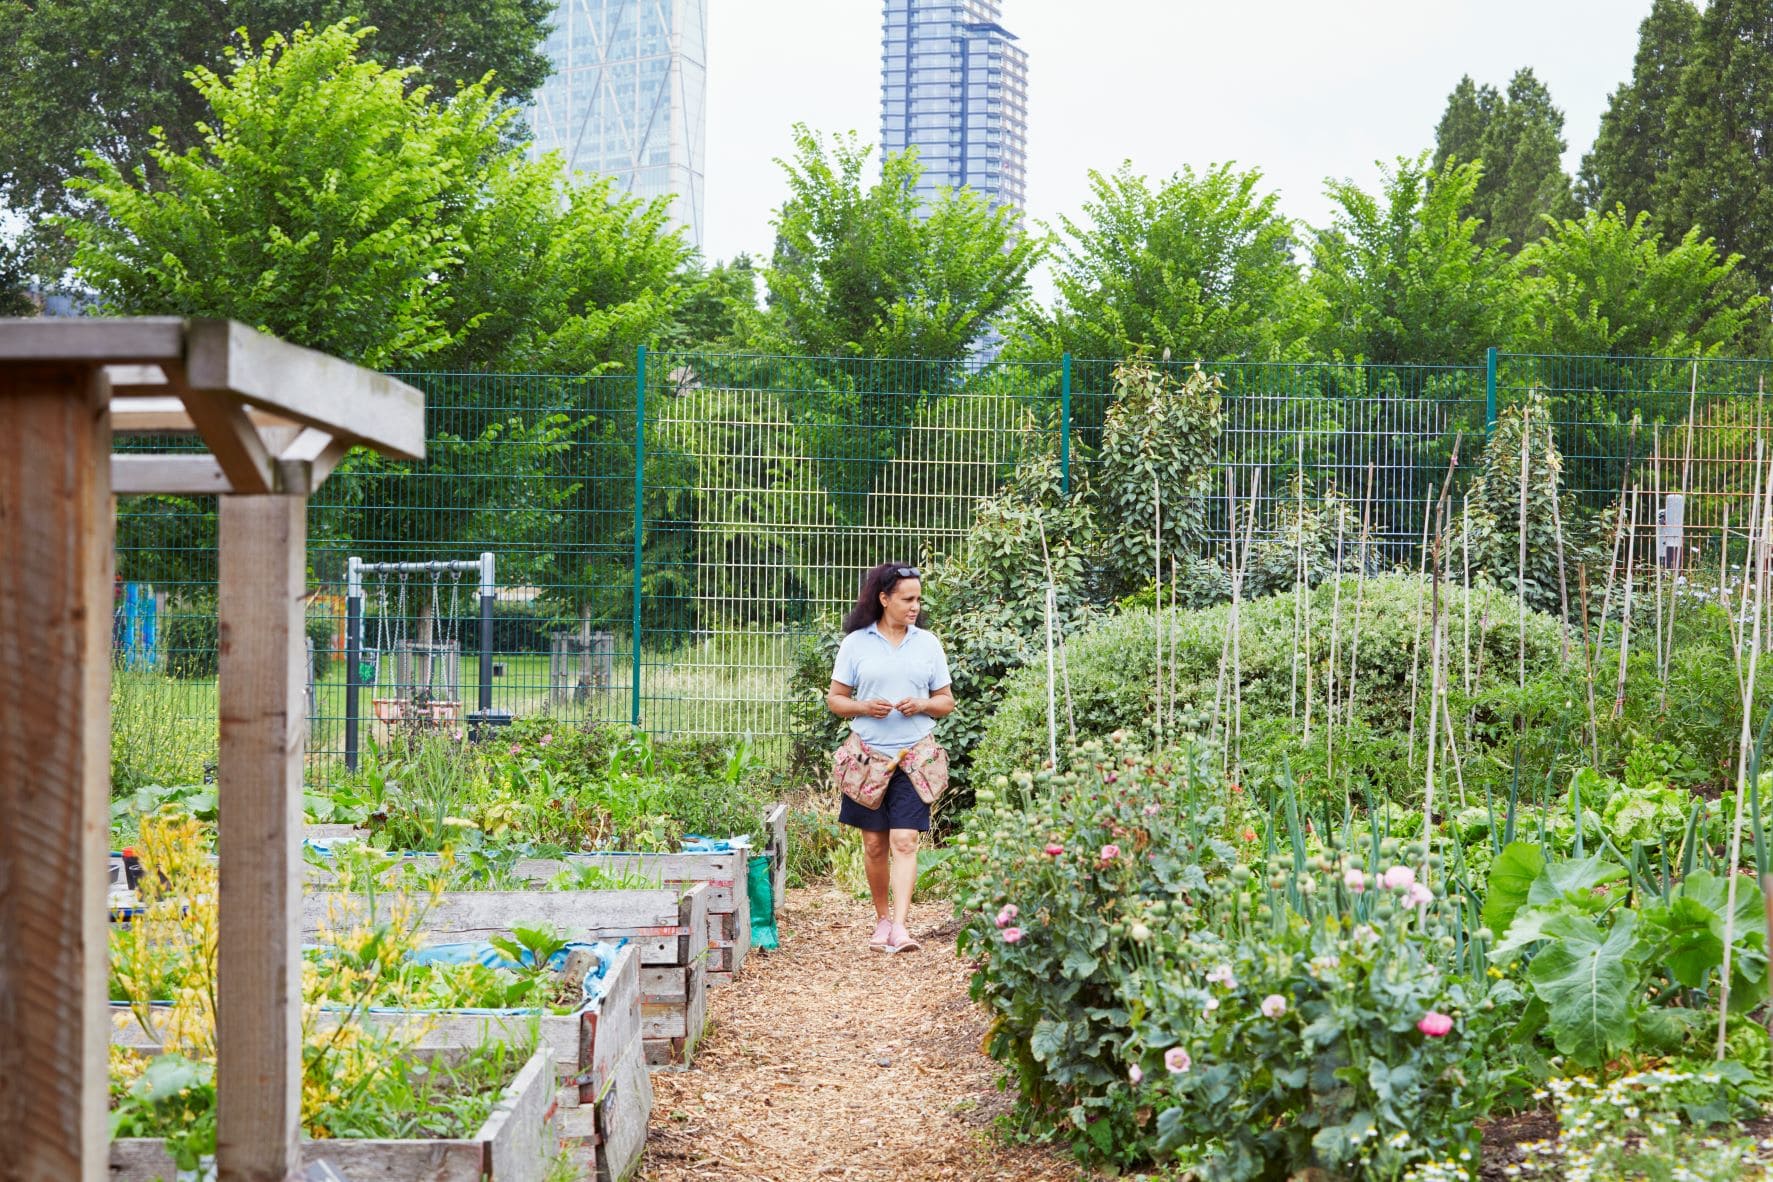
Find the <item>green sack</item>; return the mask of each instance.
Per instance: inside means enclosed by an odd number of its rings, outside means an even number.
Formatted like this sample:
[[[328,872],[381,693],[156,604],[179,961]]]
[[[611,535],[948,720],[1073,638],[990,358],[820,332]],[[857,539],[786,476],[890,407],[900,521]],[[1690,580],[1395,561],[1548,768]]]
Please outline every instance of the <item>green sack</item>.
[[[779,944],[775,921],[774,902],[770,864],[767,855],[754,855],[748,858],[748,893],[751,929],[751,947],[755,950],[775,950]]]

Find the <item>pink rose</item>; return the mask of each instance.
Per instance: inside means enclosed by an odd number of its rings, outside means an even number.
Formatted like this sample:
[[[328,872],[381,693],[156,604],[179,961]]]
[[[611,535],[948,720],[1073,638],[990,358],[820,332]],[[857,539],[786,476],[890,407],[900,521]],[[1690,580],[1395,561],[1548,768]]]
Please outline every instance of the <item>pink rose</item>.
[[[1349,867],[1345,872],[1343,877],[1345,885],[1350,892],[1358,894],[1364,892],[1366,884],[1364,872],[1359,867]]]
[[[1019,927],[1013,926],[1003,928],[1002,934],[1004,941],[1008,944],[1014,944],[1020,941],[1023,935],[1022,931]]]
[[[1192,1061],[1187,1051],[1180,1047],[1173,1047],[1165,1052],[1164,1061],[1166,1069],[1172,1074],[1181,1074],[1190,1070]]]
[[[1145,1075],[1139,1065],[1134,1064],[1129,1067],[1128,1074],[1128,1078],[1130,1083],[1135,1086],[1141,1083]]]
[[[1061,856],[1064,852],[1064,848],[1061,844],[1055,843],[1048,843],[1045,847],[1044,851],[1047,855],[1055,857]]]
[[[1102,845],[1099,855],[1100,860],[1105,864],[1114,860],[1120,856],[1121,851],[1119,845],[1112,843]]]
[[[1385,889],[1402,891],[1407,889],[1416,881],[1414,869],[1405,865],[1394,865],[1385,871],[1381,878],[1381,884]]]
[[[1417,1022],[1417,1029],[1426,1036],[1434,1038],[1444,1037],[1451,1032],[1454,1024],[1452,1017],[1433,1011],[1429,1011]]]
[[[1005,928],[1015,921],[1019,914],[1019,910],[1015,904],[1005,904],[996,917],[996,927]]]
[[[1278,1018],[1286,1012],[1287,1004],[1285,998],[1278,994],[1269,994],[1262,1000],[1259,1007],[1262,1014],[1271,1019]]]

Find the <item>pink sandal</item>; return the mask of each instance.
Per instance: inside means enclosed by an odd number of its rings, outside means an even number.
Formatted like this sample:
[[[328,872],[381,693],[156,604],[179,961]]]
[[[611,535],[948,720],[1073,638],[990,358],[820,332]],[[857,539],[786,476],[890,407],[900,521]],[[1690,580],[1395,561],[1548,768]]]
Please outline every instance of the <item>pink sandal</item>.
[[[890,954],[917,951],[921,947],[905,928],[895,926],[887,944],[883,950]]]
[[[884,952],[892,951],[889,945],[892,933],[892,924],[890,918],[883,917],[878,922],[870,941],[871,951]]]

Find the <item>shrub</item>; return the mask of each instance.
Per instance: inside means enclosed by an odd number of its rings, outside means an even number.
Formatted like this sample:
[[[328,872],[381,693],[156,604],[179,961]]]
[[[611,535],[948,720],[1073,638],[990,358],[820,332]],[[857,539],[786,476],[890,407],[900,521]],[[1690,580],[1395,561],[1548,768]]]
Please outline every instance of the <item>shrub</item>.
[[[1485,997],[1482,952],[1438,868],[1433,889],[1390,860],[1423,852],[1376,835],[1342,849],[1352,830],[1320,843],[1290,809],[1272,822],[1257,817],[1218,772],[1218,752],[1192,739],[1156,757],[1139,754],[1119,735],[1077,749],[1068,771],[1025,773],[984,790],[956,844],[970,869],[959,894],[962,951],[979,958],[971,991],[993,1014],[985,1049],[1009,1067],[1027,1114],[1089,1157],[1122,1166],[1169,1159],[1211,1182],[1288,1177],[1315,1170],[1327,1179],[1398,1175],[1409,1163],[1476,1150],[1475,1120],[1485,1113],[1502,1078],[1490,1055],[1500,1041],[1501,1002],[1520,998],[1507,982]],[[1266,865],[1247,865],[1238,851],[1257,859],[1258,826],[1267,831]]]
[[[218,624],[216,599],[211,593],[171,598],[161,624],[166,670],[173,677],[188,679],[214,678],[217,674]]]
[[[1156,715],[1157,616],[1149,612],[1129,612],[1100,622],[1067,643],[1072,712],[1079,741],[1124,729],[1141,736],[1151,733]],[[1413,692],[1411,672],[1419,618],[1428,616],[1428,583],[1418,576],[1393,574],[1366,579],[1361,601],[1355,720],[1370,735],[1385,741],[1408,733]],[[1245,719],[1274,718],[1277,739],[1296,732],[1287,720],[1303,712],[1304,674],[1295,679],[1293,654],[1298,597],[1287,594],[1247,602],[1240,607],[1241,691]],[[1007,678],[1003,698],[980,743],[978,775],[989,776],[1041,763],[1047,746],[1045,669],[1029,667]],[[1197,717],[1208,717],[1213,709],[1230,622],[1229,604],[1198,611],[1178,613],[1164,652],[1167,699],[1173,661],[1177,701]],[[1512,598],[1493,588],[1472,590],[1472,662],[1481,695],[1498,693],[1513,682],[1520,621]],[[1315,710],[1321,719],[1332,638],[1328,627],[1335,591],[1334,579],[1309,593],[1313,624],[1309,654]],[[1554,672],[1559,668],[1559,626],[1557,620],[1530,611],[1525,625],[1529,674]],[[1342,578],[1338,697],[1346,686],[1356,586],[1353,576]],[[1442,585],[1442,607],[1458,637],[1466,602],[1462,588]],[[1417,677],[1427,698],[1427,626],[1422,624],[1424,648]],[[1452,657],[1455,677],[1463,677],[1460,655]]]

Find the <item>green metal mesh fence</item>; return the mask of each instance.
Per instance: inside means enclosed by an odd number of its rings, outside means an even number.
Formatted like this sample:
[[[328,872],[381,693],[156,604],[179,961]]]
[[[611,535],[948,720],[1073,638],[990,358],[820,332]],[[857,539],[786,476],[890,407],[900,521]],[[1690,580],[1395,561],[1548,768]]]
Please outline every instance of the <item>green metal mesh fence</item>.
[[[1066,462],[1073,483],[1087,481],[1112,395],[1114,362],[1079,359],[1050,364],[962,363],[640,352],[632,372],[606,376],[400,373],[426,394],[430,458],[414,466],[354,454],[328,481],[310,508],[310,633],[315,647],[309,778],[316,785],[335,777],[347,758],[346,564],[462,563],[493,554],[497,589],[491,632],[492,678],[483,694],[477,577],[472,572],[380,570],[364,577],[357,732],[363,749],[401,725],[465,726],[484,702],[501,714],[633,722],[662,734],[751,735],[767,744],[786,736],[789,673],[801,643],[852,601],[860,571],[877,562],[945,554],[966,534],[978,501],[1000,487],[1022,457],[1049,448]],[[1385,561],[1414,562],[1425,504],[1444,478],[1455,438],[1463,437],[1467,471],[1495,414],[1537,390],[1550,398],[1568,486],[1585,513],[1615,504],[1622,481],[1665,494],[1685,488],[1692,545],[1743,519],[1769,362],[1494,356],[1463,366],[1204,363],[1224,384],[1223,466],[1207,505],[1209,545],[1223,549],[1229,536],[1227,486],[1241,505],[1259,476],[1258,530],[1301,474],[1309,497],[1332,487],[1371,507],[1374,540]],[[165,497],[124,499],[118,512],[118,754],[123,782],[192,780],[213,760],[215,504]],[[208,741],[157,740],[176,731]],[[1165,363],[1179,378],[1192,364]]]

